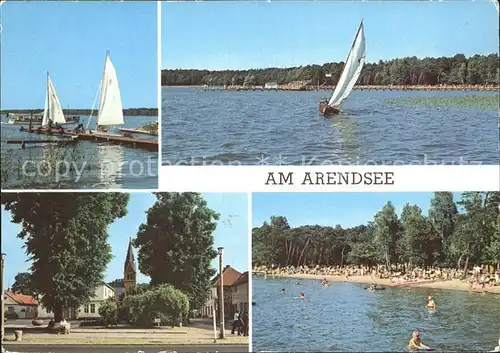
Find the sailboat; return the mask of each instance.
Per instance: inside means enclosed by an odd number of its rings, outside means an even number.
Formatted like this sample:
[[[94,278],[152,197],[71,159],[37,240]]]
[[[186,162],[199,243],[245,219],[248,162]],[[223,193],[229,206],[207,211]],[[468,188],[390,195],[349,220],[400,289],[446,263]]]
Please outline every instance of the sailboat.
[[[91,133],[95,134],[103,133],[107,133],[107,127],[111,126],[124,125],[123,109],[119,84],[115,68],[110,58],[109,50],[106,55],[104,68],[99,90],[100,94],[99,99],[99,108],[97,116],[97,129]],[[92,116],[90,116],[87,126],[87,131],[89,126]]]
[[[66,123],[66,121],[59,99],[54,85],[50,77],[49,71],[47,74],[47,81],[46,94],[45,105],[42,120],[42,127],[46,127],[51,128],[53,124],[57,124],[61,125]]]
[[[363,22],[362,20],[355,38],[353,42],[338,82],[330,99],[319,102],[319,110],[322,115],[332,115],[340,113],[340,103],[346,99],[347,99],[359,77],[365,62],[365,42]]]

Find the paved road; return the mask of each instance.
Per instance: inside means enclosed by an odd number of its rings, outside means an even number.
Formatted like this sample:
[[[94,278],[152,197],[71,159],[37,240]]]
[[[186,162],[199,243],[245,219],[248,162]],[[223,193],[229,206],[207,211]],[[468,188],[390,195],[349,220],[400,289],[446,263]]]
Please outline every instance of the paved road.
[[[198,353],[249,352],[248,345],[201,345],[197,346],[193,345],[178,346],[172,345],[144,346],[136,346],[126,345],[122,346],[108,345],[103,345],[88,347],[81,346],[63,345],[48,346],[42,345],[32,345],[22,344],[18,345],[12,344],[4,346],[6,353],[26,353],[30,352],[45,353],[171,353],[175,352],[180,353]]]

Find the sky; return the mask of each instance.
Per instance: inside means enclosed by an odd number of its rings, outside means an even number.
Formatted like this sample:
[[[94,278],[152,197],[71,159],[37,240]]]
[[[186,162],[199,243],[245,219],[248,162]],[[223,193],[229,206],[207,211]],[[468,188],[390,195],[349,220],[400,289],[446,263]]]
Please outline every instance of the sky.
[[[46,72],[49,71],[63,108],[84,109],[92,108],[102,75],[107,50],[116,69],[124,108],[135,108],[140,107],[153,108],[157,107],[158,74],[157,38],[158,34],[157,19],[157,3],[153,1],[144,2],[88,1],[71,2],[67,1],[56,2],[48,1],[8,1],[1,6],[2,25],[1,50],[1,109],[43,109],[46,86]]]
[[[261,227],[264,221],[269,221],[271,216],[282,216],[286,217],[291,227],[296,227],[306,225],[313,225],[334,226],[339,224],[344,228],[354,227],[372,221],[374,216],[390,200],[394,206],[399,217],[406,203],[417,205],[422,209],[423,213],[427,215],[434,193],[415,192],[411,193],[384,193],[366,192],[364,193],[253,193],[252,198],[252,227]],[[455,202],[461,200],[461,192],[453,193]]]
[[[214,234],[214,248],[224,247],[224,265],[228,264],[240,272],[248,271],[249,259],[248,255],[249,249],[248,241],[249,237],[248,224],[248,198],[246,193],[239,194],[235,193],[209,193],[203,195],[209,207],[220,214],[220,219]],[[124,218],[116,220],[108,229],[109,237],[108,241],[112,248],[113,258],[108,265],[105,277],[106,283],[123,277],[123,267],[130,237],[134,238],[140,225],[146,221],[146,211],[152,206],[156,199],[152,193],[132,193],[128,205],[128,213]],[[6,253],[5,274],[5,284],[7,288],[13,285],[15,275],[20,272],[25,272],[29,269],[30,264],[23,248],[24,241],[17,238],[21,225],[10,223],[10,214],[2,207],[1,214],[2,252]],[[138,274],[137,283],[149,283],[149,278],[142,274]],[[218,257],[212,261],[212,267],[218,270]],[[135,250],[135,257],[138,262],[137,250]]]
[[[202,2],[175,2],[162,4],[162,68],[176,69],[185,68],[218,70],[275,67],[287,67],[345,61],[360,22],[364,17],[367,63],[407,56],[425,57],[452,56],[458,53],[468,55],[498,53],[498,13],[491,0],[464,1],[454,0],[445,2],[431,1],[346,1],[336,2],[316,1]]]

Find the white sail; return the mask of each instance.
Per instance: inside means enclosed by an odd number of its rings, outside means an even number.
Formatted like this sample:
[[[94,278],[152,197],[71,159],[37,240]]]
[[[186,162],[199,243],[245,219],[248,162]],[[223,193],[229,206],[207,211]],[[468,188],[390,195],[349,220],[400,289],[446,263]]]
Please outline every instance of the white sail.
[[[500,12],[500,7],[499,0],[491,0],[495,6],[498,12],[499,10]]]
[[[48,73],[47,76],[47,88],[45,104],[44,112],[42,122],[42,126],[48,125],[50,120],[53,123],[63,124],[67,122],[66,121],[55,87]]]
[[[333,107],[338,107],[342,101],[348,97],[358,79],[365,62],[365,42],[363,22],[361,22],[356,36],[350,50],[342,72],[338,82],[328,104]]]
[[[100,88],[100,92],[99,109],[97,119],[97,126],[108,125],[120,125],[124,123],[123,115],[123,111],[118,79],[117,76],[116,71],[108,55],[106,57],[105,66]]]

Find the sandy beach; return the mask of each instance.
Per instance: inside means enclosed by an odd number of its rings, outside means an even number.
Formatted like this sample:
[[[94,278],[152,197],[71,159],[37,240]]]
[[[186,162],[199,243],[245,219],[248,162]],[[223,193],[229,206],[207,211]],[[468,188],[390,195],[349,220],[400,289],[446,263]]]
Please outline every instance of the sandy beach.
[[[343,276],[330,275],[326,276],[322,275],[298,274],[282,274],[280,275],[268,275],[268,277],[284,277],[300,279],[314,279],[321,280],[325,278],[329,281],[351,282],[355,283],[376,284],[391,287],[406,287],[425,288],[443,290],[453,290],[486,293],[496,294],[500,295],[500,286],[492,287],[487,287],[483,289],[477,288],[470,289],[468,284],[456,279],[444,281],[420,280],[422,281],[411,282],[391,283],[389,279],[381,279],[369,276],[350,276],[348,280]]]

